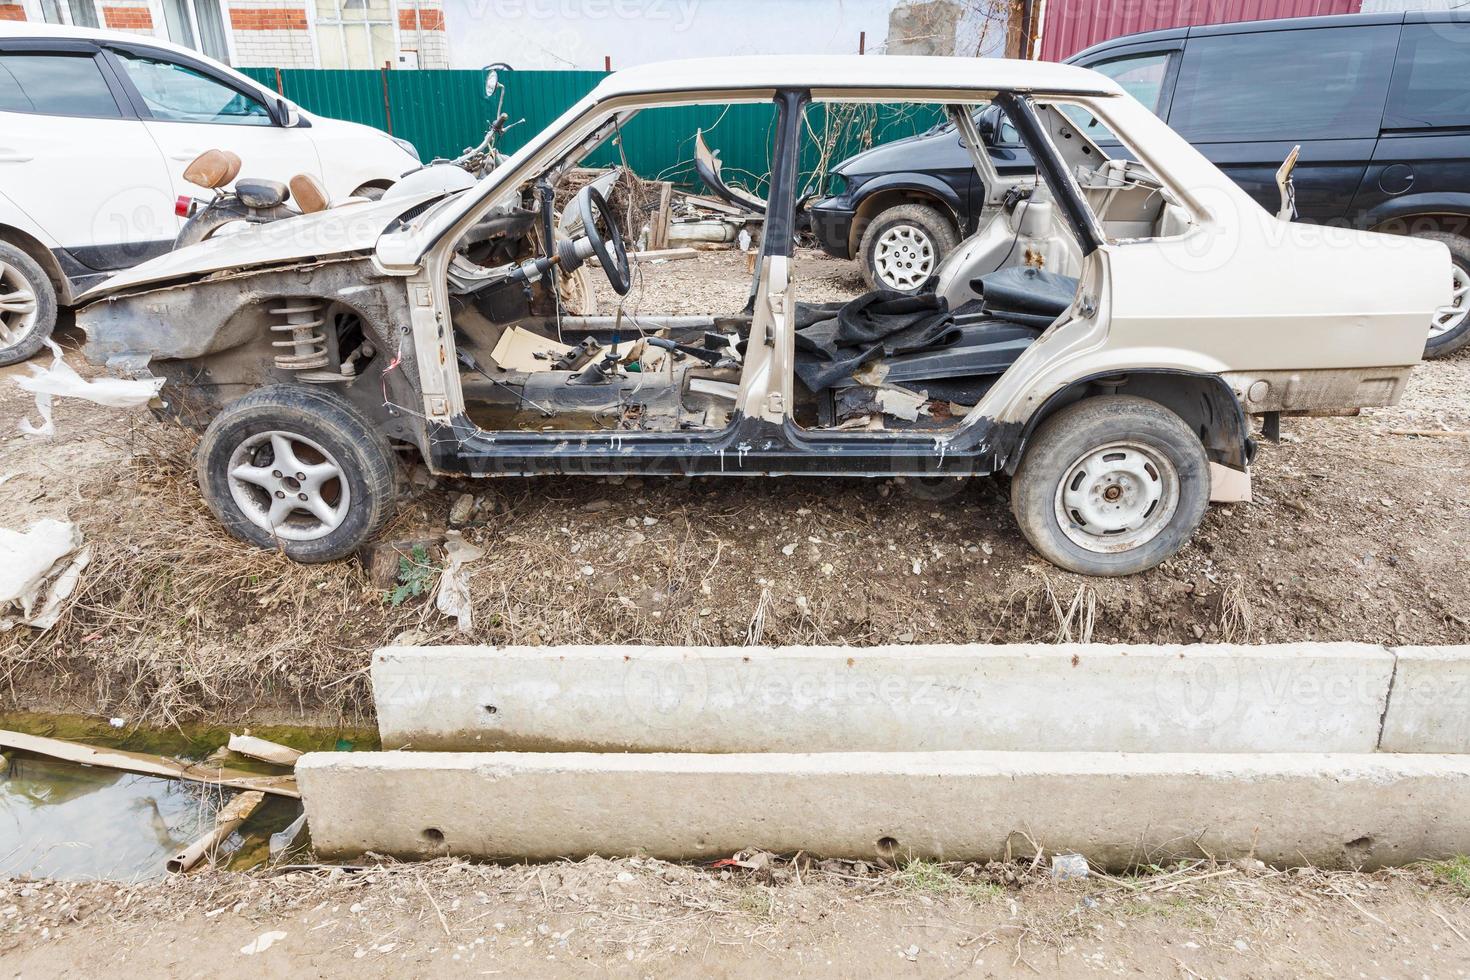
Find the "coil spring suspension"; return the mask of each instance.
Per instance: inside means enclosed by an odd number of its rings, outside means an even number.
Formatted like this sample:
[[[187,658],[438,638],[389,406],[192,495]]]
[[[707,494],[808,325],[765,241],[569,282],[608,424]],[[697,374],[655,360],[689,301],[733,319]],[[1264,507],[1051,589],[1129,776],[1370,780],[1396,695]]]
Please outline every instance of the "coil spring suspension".
[[[330,358],[325,333],[320,329],[324,323],[322,315],[323,303],[302,301],[268,311],[271,315],[283,318],[269,327],[272,332],[281,335],[289,335],[289,339],[278,339],[271,342],[272,347],[282,350],[273,357],[277,368],[290,371],[308,371],[327,367]]]

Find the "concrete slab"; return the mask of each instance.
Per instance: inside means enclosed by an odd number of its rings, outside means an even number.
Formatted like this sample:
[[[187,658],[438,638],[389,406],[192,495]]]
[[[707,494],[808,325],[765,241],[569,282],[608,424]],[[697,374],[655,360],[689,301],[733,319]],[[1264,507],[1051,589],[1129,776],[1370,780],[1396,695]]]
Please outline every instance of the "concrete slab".
[[[1390,752],[1470,753],[1470,647],[1461,646],[1396,647],[1397,666],[1391,694],[1383,722],[1380,749]]]
[[[491,648],[475,646],[383,649],[374,656],[372,678],[383,747],[446,750],[777,752],[972,750],[1235,752],[1372,752],[1376,746],[1394,660],[1382,647],[1360,644],[1151,646],[1147,645],[1008,645],[762,648],[624,647]]]
[[[308,753],[295,767],[316,850],[325,856],[349,857],[369,850],[410,859],[448,853],[486,858],[547,859],[560,856],[645,854],[670,859],[719,858],[745,847],[855,858],[996,859],[1011,855],[1076,850],[1103,868],[1209,853],[1219,858],[1253,855],[1271,863],[1374,867],[1470,852],[1470,757],[1401,755],[1014,753],[979,752],[774,754]]]

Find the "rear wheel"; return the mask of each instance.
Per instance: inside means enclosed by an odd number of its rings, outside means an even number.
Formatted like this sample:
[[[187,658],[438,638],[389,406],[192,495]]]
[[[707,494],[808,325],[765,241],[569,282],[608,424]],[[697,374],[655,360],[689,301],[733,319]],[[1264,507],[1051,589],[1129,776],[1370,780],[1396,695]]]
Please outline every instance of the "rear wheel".
[[[957,244],[957,233],[947,217],[934,207],[918,204],[907,204],[889,208],[879,213],[868,226],[862,237],[859,253],[864,277],[870,288],[905,293],[918,293],[934,276],[941,261]]]
[[[52,282],[40,265],[26,253],[7,242],[0,241],[0,366],[15,364],[28,359],[41,349],[54,330],[57,314],[57,296]]]
[[[1423,232],[1413,236],[1444,243],[1449,248],[1452,261],[1452,297],[1450,303],[1436,310],[1431,322],[1423,357],[1430,359],[1445,356],[1470,344],[1470,241],[1458,235],[1439,232]]]
[[[328,562],[353,553],[379,531],[392,514],[395,494],[392,449],[380,431],[347,402],[332,392],[302,385],[278,385],[260,389],[227,406],[207,428],[198,452],[198,477],[205,501],[232,535],[262,547],[278,548],[296,561]]]
[[[1151,568],[1176,554],[1195,532],[1207,508],[1210,490],[1208,459],[1200,440],[1176,414],[1157,403],[1131,396],[1102,396],[1075,403],[1045,420],[1029,442],[1012,484],[1012,510],[1024,534],[1039,553],[1062,568],[1083,574],[1111,576],[1131,574]]]

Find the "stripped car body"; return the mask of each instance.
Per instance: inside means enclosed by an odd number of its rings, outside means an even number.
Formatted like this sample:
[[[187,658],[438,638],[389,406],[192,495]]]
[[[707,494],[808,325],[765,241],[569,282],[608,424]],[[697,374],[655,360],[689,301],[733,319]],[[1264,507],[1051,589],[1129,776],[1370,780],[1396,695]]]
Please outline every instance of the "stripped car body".
[[[479,476],[552,473],[915,476],[1020,473],[1047,420],[1096,398],[1163,409],[1197,440],[1209,462],[1245,471],[1253,451],[1247,414],[1270,412],[1347,413],[1396,401],[1422,350],[1422,323],[1446,299],[1448,253],[1439,244],[1279,222],[1110,79],[1084,69],[1026,62],[935,58],[753,57],[655,64],[613,74],[475,187],[447,197],[356,204],[265,225],[143,264],[92,291],[80,316],[90,358],[125,373],[163,375],[165,413],[201,425],[262,385],[309,385],[346,404],[390,439],[414,447],[433,472]],[[812,101],[918,101],[943,104],[967,119],[974,104],[998,102],[1031,148],[1054,208],[1053,222],[1074,240],[1075,294],[982,379],[954,416],[847,429],[820,415],[797,375],[799,320],[792,262],[802,110]],[[764,236],[746,310],[721,317],[560,317],[547,275],[593,256],[626,293],[629,261],[616,238],[554,243],[548,191],[559,177],[635,112],[656,107],[743,101],[773,104],[776,133]],[[608,356],[603,373],[504,371],[486,356],[516,326],[544,337],[581,329],[620,356],[617,331],[629,326],[668,352],[659,376]],[[1167,546],[1123,561],[1122,538],[1084,542],[1071,558],[1032,540],[1052,560],[1085,572],[1133,572],[1178,551],[1198,520]],[[1096,115],[1126,142],[1137,159],[1098,176],[1058,108],[1065,104]],[[1184,489],[1149,488],[1129,520],[1156,522],[1172,503],[1208,496],[1208,477],[1189,465],[1173,475]],[[1160,475],[1146,445],[1124,477],[1086,479],[1110,507]],[[987,309],[955,329],[985,353],[1010,319]],[[726,335],[737,354],[718,364],[685,356],[696,335]],[[1058,490],[1055,520],[1089,528],[1087,507]],[[1038,269],[1020,250],[998,267]],[[527,414],[556,420],[554,429],[526,422]]]

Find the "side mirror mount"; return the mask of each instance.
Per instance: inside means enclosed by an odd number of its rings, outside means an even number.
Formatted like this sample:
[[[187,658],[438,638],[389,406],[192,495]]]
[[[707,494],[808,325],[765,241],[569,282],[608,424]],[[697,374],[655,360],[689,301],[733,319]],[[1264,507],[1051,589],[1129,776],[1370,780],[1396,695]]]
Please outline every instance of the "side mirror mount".
[[[995,146],[999,125],[999,118],[1000,110],[998,106],[992,105],[981,111],[977,119],[976,124],[980,138],[986,146]]]
[[[1277,217],[1281,220],[1289,222],[1294,220],[1298,217],[1293,175],[1300,153],[1301,145],[1295,145],[1275,175],[1280,197],[1280,202]]]
[[[271,104],[271,112],[272,118],[276,125],[286,128],[294,127],[300,123],[300,116],[295,106],[282,97],[277,97]]]

